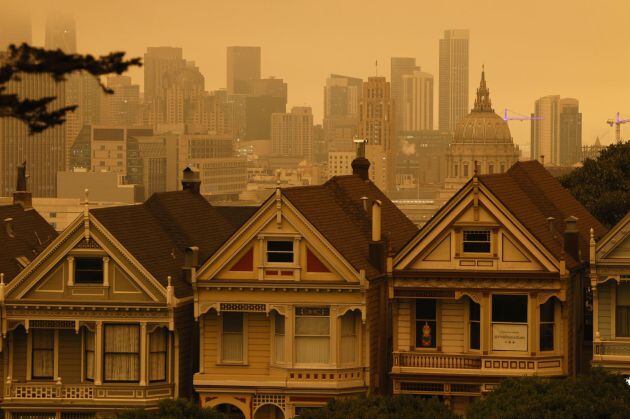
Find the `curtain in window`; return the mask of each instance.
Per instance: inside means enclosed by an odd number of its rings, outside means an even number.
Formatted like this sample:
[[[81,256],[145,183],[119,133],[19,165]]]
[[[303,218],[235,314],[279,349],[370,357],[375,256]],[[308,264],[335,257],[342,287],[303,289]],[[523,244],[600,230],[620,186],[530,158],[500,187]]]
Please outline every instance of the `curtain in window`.
[[[86,379],[90,380],[94,380],[95,354],[95,333],[92,332],[84,328],[85,361],[85,375]]]
[[[348,312],[341,317],[341,333],[340,360],[342,364],[348,364],[356,362],[357,347],[356,312]]]
[[[168,331],[163,328],[159,328],[149,335],[149,381],[166,381],[167,377],[167,358],[168,336]]]
[[[52,379],[54,374],[54,330],[32,329],[32,378],[45,378]]]
[[[295,333],[296,362],[301,363],[328,363],[330,358],[330,322],[329,317],[308,317],[296,316]]]
[[[285,338],[285,317],[278,314],[276,314],[274,318],[274,360],[277,362],[283,362],[285,358],[284,356]]]
[[[617,286],[616,318],[616,336],[623,337],[630,337],[630,283],[622,283]]]
[[[222,360],[228,362],[239,362],[243,361],[243,313],[225,313],[221,315],[223,328],[222,339]]]
[[[104,331],[104,377],[106,381],[119,381],[126,382],[139,381],[139,350],[140,344],[139,325],[106,325]]]

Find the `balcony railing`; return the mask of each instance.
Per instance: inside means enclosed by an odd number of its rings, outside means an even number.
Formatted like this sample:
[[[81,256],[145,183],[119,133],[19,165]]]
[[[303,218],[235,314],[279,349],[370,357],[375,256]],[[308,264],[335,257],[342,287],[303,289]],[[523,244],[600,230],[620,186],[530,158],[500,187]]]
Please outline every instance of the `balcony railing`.
[[[170,384],[159,384],[147,386],[131,385],[107,385],[97,386],[90,384],[27,383],[6,383],[4,387],[4,402],[12,400],[63,400],[86,401],[114,399],[143,400],[147,400],[167,398],[173,396],[173,386]]]
[[[481,357],[472,355],[459,355],[428,353],[402,352],[395,352],[393,356],[393,361],[394,367],[427,368],[452,369],[481,369]]]
[[[594,342],[593,353],[596,356],[625,356],[629,358],[628,361],[630,361],[630,341],[618,341],[604,341]]]

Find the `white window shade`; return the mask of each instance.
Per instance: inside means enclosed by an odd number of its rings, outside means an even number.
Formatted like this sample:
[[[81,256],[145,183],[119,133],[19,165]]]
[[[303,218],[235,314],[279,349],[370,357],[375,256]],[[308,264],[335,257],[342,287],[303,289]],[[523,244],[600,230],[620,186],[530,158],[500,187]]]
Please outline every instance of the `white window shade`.
[[[224,313],[222,316],[222,359],[225,362],[243,362],[243,346],[244,341],[243,328],[243,313]]]
[[[104,377],[106,381],[119,382],[134,382],[139,380],[139,351],[140,346],[139,325],[106,325],[104,331]]]
[[[274,360],[277,362],[283,362],[285,359],[285,318],[277,313],[274,318]]]
[[[356,313],[351,311],[344,314],[341,318],[341,325],[340,360],[342,364],[351,364],[356,362],[357,358],[357,318]]]
[[[295,339],[296,363],[330,363],[330,320],[329,315],[311,316],[306,316],[296,315],[295,324]]]

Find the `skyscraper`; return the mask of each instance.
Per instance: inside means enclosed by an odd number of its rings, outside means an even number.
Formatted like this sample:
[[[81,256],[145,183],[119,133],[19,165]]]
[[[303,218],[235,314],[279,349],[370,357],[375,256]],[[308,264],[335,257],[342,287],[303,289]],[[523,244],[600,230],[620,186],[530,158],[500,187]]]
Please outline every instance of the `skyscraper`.
[[[359,104],[362,96],[363,84],[362,79],[335,74],[331,74],[327,79],[324,88],[324,118],[323,122],[324,138],[328,151],[354,151],[354,145],[352,140],[357,134],[357,129],[359,110]]]
[[[271,129],[272,153],[274,156],[302,158],[309,161],[313,161],[313,120],[312,109],[309,107],[293,107],[290,113],[274,113],[271,117]]]
[[[401,91],[401,98],[400,105],[397,109],[397,114],[402,114],[403,116],[400,129],[406,131],[433,130],[433,75],[416,70],[410,75],[405,74],[402,78]]]
[[[232,46],[227,48],[227,89],[229,94],[249,94],[249,80],[256,80],[261,78],[261,47],[237,46]]]
[[[577,99],[569,98],[562,98],[557,94],[538,98],[535,103],[535,108],[531,128],[531,158],[536,159],[546,165],[568,166],[580,161],[581,154],[581,128],[582,116],[579,110],[579,103]]]
[[[107,87],[112,89],[114,93],[110,95],[103,95],[102,106],[102,111],[100,120],[100,124],[111,126],[132,126],[139,123],[138,115],[140,95],[140,86],[132,83],[131,77],[127,76],[116,75],[107,77]]]
[[[48,14],[46,21],[45,38],[45,49],[60,49],[67,53],[77,53],[76,27],[74,19],[72,15],[58,11]]]
[[[3,3],[0,15],[0,51],[7,49],[8,46],[12,44],[18,45],[25,42],[30,44],[32,41],[32,32],[30,15],[21,2],[13,1],[7,4]]]
[[[150,101],[156,97],[161,95],[165,86],[166,79],[165,75],[174,70],[178,70],[185,67],[186,63],[183,57],[183,53],[182,48],[170,47],[148,47],[144,57],[144,84],[145,100]]]
[[[396,112],[396,125],[399,130],[403,126],[404,112],[402,109],[403,83],[403,76],[413,74],[413,72],[421,69],[416,64],[416,59],[408,57],[391,57],[391,96],[393,100]]]
[[[395,114],[392,100],[390,94],[390,83],[383,77],[369,77],[368,81],[364,83],[359,115],[358,132],[359,138],[366,140],[365,153],[366,157],[370,162],[370,178],[379,188],[385,191],[392,191],[395,187],[395,155],[396,151],[395,132]]]
[[[454,131],[456,125],[468,112],[469,62],[469,30],[445,30],[444,38],[440,40],[439,45],[440,54],[439,61],[439,130]]]

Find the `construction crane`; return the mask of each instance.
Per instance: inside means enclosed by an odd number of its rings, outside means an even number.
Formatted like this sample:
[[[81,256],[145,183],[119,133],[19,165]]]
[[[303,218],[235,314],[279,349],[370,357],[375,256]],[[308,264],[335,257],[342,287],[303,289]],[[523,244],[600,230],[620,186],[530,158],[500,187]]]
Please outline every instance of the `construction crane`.
[[[606,122],[611,128],[614,124],[617,128],[615,129],[616,133],[615,137],[617,142],[621,142],[621,125],[630,122],[630,119],[621,119],[619,111],[618,113],[617,111],[615,119],[608,119]]]
[[[506,122],[511,120],[518,121],[522,121],[540,120],[544,119],[541,117],[529,116],[523,115],[509,109],[505,108],[504,110],[504,114],[503,118]],[[518,115],[519,116],[510,116],[508,112],[511,112]]]

